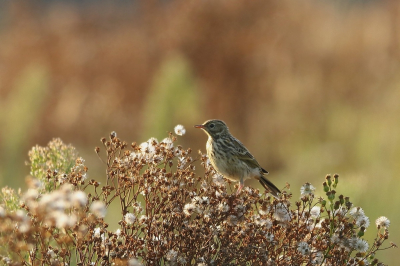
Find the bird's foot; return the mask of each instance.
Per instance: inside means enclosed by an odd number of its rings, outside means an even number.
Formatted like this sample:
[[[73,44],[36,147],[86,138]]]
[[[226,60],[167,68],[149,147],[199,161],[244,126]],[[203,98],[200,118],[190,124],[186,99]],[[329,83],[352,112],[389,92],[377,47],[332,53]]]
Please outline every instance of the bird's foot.
[[[241,191],[244,186],[244,184],[239,183],[238,189],[236,193],[236,197],[237,196],[239,195]]]

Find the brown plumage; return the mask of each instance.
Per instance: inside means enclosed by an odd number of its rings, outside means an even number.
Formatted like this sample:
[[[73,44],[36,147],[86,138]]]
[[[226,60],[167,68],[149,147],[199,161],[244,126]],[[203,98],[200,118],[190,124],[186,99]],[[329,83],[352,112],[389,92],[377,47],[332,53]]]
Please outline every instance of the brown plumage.
[[[257,179],[267,191],[271,193],[274,197],[278,197],[280,190],[264,176],[269,172],[262,168],[254,157],[246,148],[242,143],[231,135],[227,126],[222,120],[208,120],[201,125],[197,125],[194,127],[203,129],[209,137],[206,146],[207,150],[207,154],[214,169],[224,176],[226,178],[240,183],[237,193],[239,193],[243,187],[245,179],[253,178]]]

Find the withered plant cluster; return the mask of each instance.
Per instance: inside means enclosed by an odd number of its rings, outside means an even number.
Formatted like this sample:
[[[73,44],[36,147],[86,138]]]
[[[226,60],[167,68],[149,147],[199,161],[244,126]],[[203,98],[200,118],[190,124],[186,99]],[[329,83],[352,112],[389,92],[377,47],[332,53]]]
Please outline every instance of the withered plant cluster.
[[[308,183],[301,187],[301,200],[294,200],[289,191],[284,191],[279,199],[272,198],[263,191],[247,187],[236,197],[233,185],[214,171],[206,155],[201,153],[193,158],[190,150],[174,144],[176,137],[171,134],[161,142],[153,138],[141,144],[128,145],[112,132],[109,139],[102,138],[103,147],[94,149],[106,165],[107,180],[104,185],[88,178],[84,160],[78,156],[74,147],[65,144],[59,139],[52,140],[47,147],[36,146],[29,152],[31,172],[31,177],[27,179],[29,189],[23,193],[4,187],[0,196],[0,248],[2,263],[6,265],[326,265],[382,265],[375,256],[376,252],[394,246],[393,244],[383,246],[389,235],[388,230],[390,223],[386,216],[376,219],[377,235],[373,243],[369,243],[362,238],[370,222],[361,207],[354,207],[347,197],[338,194],[335,190],[339,180],[338,175],[327,175],[323,187],[326,198],[317,198],[314,194],[315,187]],[[117,230],[111,230],[105,220],[107,212],[119,213],[120,217]],[[196,174],[195,168],[200,166],[205,168],[204,177]],[[120,209],[116,212],[108,209],[112,202],[117,202]],[[106,157],[100,155],[103,148],[106,153]]]

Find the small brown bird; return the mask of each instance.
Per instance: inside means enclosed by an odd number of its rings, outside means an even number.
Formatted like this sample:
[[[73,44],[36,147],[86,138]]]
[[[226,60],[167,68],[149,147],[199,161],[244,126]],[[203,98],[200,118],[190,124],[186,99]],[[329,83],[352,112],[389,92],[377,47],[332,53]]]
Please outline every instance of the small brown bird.
[[[214,169],[226,178],[240,183],[236,194],[240,193],[246,179],[253,178],[257,179],[267,191],[277,198],[280,191],[276,186],[267,179],[264,175],[269,173],[261,167],[254,157],[241,142],[231,135],[227,126],[222,120],[209,120],[200,125],[195,125],[195,128],[200,128],[204,130],[209,137],[206,146],[207,154]]]

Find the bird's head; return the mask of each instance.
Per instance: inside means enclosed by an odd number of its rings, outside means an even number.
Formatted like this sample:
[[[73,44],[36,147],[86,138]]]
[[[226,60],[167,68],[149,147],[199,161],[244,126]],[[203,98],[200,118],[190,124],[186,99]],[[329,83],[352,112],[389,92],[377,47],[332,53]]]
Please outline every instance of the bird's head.
[[[209,120],[200,125],[195,125],[195,128],[200,128],[204,130],[210,137],[214,138],[218,138],[222,135],[229,134],[229,130],[227,126],[223,121],[219,120]]]

